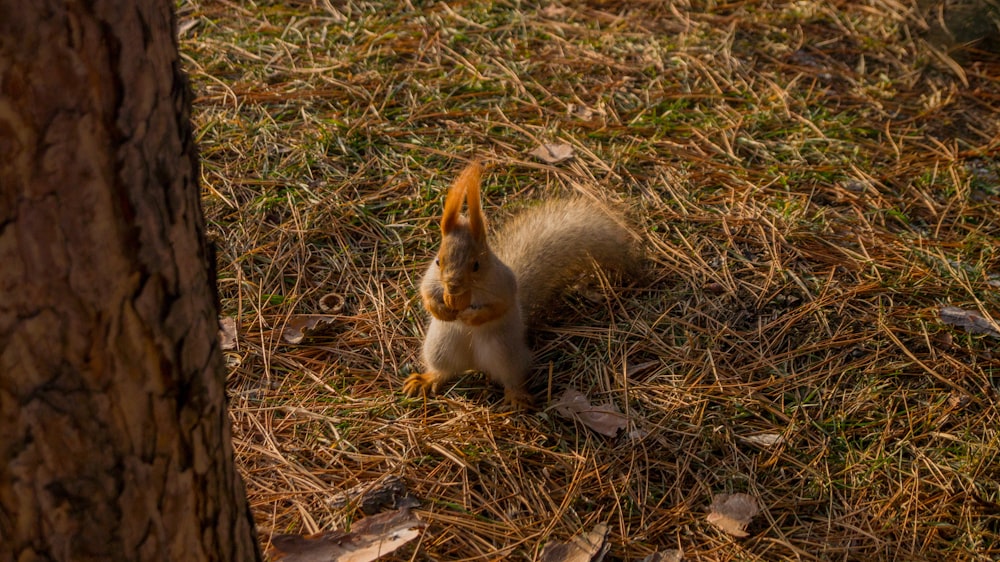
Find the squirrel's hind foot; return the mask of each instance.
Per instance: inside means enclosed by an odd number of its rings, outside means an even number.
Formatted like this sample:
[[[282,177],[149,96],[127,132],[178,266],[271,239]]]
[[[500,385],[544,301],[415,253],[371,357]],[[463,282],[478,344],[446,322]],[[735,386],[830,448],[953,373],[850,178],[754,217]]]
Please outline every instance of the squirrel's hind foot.
[[[436,389],[436,377],[431,373],[413,373],[408,376],[404,382],[402,390],[407,396],[412,397],[422,396],[426,398],[429,394],[433,394]]]
[[[512,411],[529,411],[534,409],[534,396],[522,388],[505,388],[505,394],[503,403],[504,407]]]

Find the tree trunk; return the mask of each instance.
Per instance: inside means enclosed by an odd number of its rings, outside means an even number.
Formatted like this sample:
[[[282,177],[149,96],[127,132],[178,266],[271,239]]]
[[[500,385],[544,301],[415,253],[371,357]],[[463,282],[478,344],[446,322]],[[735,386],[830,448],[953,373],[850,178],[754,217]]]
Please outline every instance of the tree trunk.
[[[0,560],[251,560],[260,558],[241,480],[234,466],[217,330],[217,314],[199,197],[197,160],[189,118],[189,92],[179,68],[172,0],[106,1],[0,0]]]

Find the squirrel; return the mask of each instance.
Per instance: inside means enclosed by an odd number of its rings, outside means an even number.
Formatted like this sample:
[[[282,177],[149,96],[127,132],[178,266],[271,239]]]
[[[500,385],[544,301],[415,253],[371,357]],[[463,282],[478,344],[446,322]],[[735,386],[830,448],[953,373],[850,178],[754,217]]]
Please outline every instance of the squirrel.
[[[481,164],[476,161],[462,171],[447,194],[440,226],[442,235],[439,251],[425,273],[420,286],[421,301],[431,316],[421,353],[427,370],[407,376],[402,391],[409,396],[437,392],[445,381],[466,371],[480,371],[505,388],[505,404],[514,409],[530,409],[534,400],[525,387],[532,356],[526,340],[526,329],[541,320],[551,300],[595,266],[624,273],[633,270],[639,262],[635,235],[620,214],[598,203],[580,198],[549,200],[518,215],[505,225],[492,242],[488,242],[486,220],[480,205]],[[467,208],[467,217],[460,214],[464,202]]]

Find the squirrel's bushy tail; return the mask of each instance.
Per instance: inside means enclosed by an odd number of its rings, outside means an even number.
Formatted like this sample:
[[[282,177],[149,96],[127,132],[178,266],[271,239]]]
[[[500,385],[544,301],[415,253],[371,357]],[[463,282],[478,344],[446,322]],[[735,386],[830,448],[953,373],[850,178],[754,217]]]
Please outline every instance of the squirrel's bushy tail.
[[[628,274],[635,271],[638,257],[636,237],[621,214],[599,203],[584,199],[566,199],[549,201],[520,213],[503,226],[496,238],[494,249],[499,258],[514,271],[518,285],[518,299],[528,324],[535,324],[544,317],[546,308],[566,287],[596,267]]]

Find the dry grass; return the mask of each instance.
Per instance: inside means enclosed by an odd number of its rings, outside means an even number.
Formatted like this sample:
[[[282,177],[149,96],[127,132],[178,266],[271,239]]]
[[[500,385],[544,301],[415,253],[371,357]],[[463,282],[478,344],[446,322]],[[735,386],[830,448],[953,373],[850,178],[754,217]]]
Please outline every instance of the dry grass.
[[[919,38],[924,23],[898,0],[766,1],[406,3],[327,0],[247,3],[184,0],[179,3],[185,66],[192,76],[210,234],[218,241],[222,309],[241,323],[241,348],[229,355],[235,445],[263,542],[275,533],[326,530],[362,516],[355,506],[331,506],[337,492],[393,474],[402,477],[431,526],[420,542],[397,553],[397,560],[535,560],[542,545],[608,521],[615,560],[635,560],[662,548],[682,548],[692,560],[987,560],[1000,558],[1000,431],[997,341],[942,326],[936,310],[946,303],[1000,316],[1000,124],[1000,62],[984,52],[950,56]],[[570,190],[603,190],[626,202],[648,235],[651,275],[643,287],[611,291],[601,303],[571,300],[557,323],[538,332],[538,395],[572,386],[629,411],[630,434],[608,440],[544,410],[528,415],[504,414],[498,390],[471,376],[426,403],[400,396],[401,380],[417,363],[424,317],[414,290],[436,242],[436,215],[448,181],[472,154],[492,161],[485,206],[496,220],[531,200]],[[745,540],[725,536],[703,520],[712,494],[737,491],[756,495],[763,508]],[[347,308],[333,330],[294,346],[280,343],[278,331],[289,314],[318,312],[317,300],[328,291],[347,295]],[[578,157],[567,165],[545,166],[525,155],[539,143],[557,139],[575,145]],[[777,433],[784,443],[769,448],[746,440]]]

